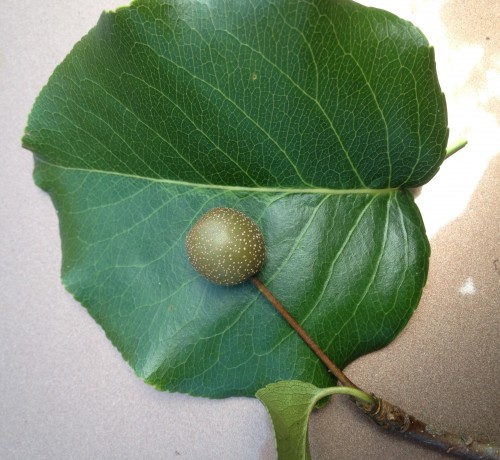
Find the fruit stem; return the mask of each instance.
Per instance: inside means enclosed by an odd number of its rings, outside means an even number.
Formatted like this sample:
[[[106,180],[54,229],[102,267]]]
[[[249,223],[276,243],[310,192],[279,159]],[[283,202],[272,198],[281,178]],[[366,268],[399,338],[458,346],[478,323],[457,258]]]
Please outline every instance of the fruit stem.
[[[255,275],[249,279],[257,288],[261,293],[275,308],[288,323],[323,363],[327,368],[337,379],[342,385],[360,390],[328,357],[323,351],[309,335],[285,308],[265,285]]]

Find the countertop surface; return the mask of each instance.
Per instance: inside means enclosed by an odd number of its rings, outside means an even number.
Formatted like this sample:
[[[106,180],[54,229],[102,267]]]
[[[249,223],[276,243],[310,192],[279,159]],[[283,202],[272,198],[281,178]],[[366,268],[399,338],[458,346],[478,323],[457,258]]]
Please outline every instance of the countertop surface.
[[[0,459],[272,459],[276,457],[270,421],[264,408],[256,399],[242,398],[215,400],[159,392],[139,380],[107,339],[103,331],[62,286],[59,276],[61,256],[57,216],[48,195],[36,187],[32,179],[33,159],[31,153],[21,148],[20,141],[31,105],[52,72],[79,39],[97,22],[100,12],[123,4],[114,0],[63,1],[3,0],[0,18],[0,131],[2,139],[0,178]],[[469,145],[444,163],[438,175],[420,190],[417,199],[429,235],[432,251],[428,281],[419,307],[402,334],[386,348],[358,359],[345,370],[352,380],[428,422],[456,431],[484,434],[500,442],[500,312],[500,207],[500,1],[482,0],[364,0],[365,4],[385,8],[417,24],[435,47],[438,72],[449,105],[450,142],[467,137]],[[445,456],[384,433],[359,414],[348,401],[339,398],[311,416],[310,444],[314,459],[437,459]]]

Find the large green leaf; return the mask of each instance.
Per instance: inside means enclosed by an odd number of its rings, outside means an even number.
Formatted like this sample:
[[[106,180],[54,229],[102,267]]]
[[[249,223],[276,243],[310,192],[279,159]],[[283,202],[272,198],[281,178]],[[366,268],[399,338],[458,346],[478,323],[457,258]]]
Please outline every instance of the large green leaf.
[[[325,387],[332,379],[315,357],[248,282],[236,287],[218,287],[200,278],[188,264],[184,246],[185,235],[191,224],[209,208],[228,205],[247,213],[262,226],[269,254],[261,278],[339,366],[390,342],[403,327],[418,303],[427,273],[429,249],[420,215],[406,187],[423,184],[435,174],[444,156],[447,135],[446,106],[437,81],[432,50],[416,27],[386,12],[364,7],[350,1],[244,0],[138,0],[129,7],[103,14],[95,28],[81,40],[57,69],[35,103],[23,141],[36,157],[35,180],[51,195],[59,214],[63,251],[63,282],[88,310],[139,376],[158,388],[209,396],[250,395],[273,380],[301,379]]]

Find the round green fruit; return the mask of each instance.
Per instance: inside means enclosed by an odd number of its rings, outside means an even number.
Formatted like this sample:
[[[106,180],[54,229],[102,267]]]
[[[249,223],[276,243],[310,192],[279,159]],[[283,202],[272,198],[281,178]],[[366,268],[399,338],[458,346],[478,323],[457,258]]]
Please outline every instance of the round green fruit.
[[[197,223],[192,227],[187,236],[186,245],[189,261],[200,274],[207,279],[219,285],[234,285],[242,282],[259,272],[264,264],[265,256],[265,247],[263,235],[256,223],[243,213],[231,208],[214,208],[203,215]]]

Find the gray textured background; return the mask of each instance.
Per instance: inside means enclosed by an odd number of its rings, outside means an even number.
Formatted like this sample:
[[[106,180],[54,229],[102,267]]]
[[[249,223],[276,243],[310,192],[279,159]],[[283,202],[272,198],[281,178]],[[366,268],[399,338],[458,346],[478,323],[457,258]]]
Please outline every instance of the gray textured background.
[[[80,37],[95,24],[102,9],[111,9],[123,3],[111,0],[64,1],[2,0],[0,19],[0,157],[0,459],[275,459],[271,426],[264,408],[256,400],[239,398],[216,401],[176,394],[160,393],[138,380],[84,309],[67,294],[59,281],[60,251],[57,217],[48,196],[34,186],[31,176],[33,163],[31,154],[20,147],[20,138],[32,103],[53,70]],[[500,194],[500,51],[500,0],[364,0],[366,4],[384,7],[413,21],[422,28],[436,48],[440,80],[449,100],[451,140],[466,136],[470,146],[447,161],[432,183],[424,187],[418,199],[431,240],[432,252],[429,278],[420,307],[402,334],[387,348],[362,358],[348,367],[347,373],[355,382],[426,420],[458,431],[469,430],[486,434],[500,441],[500,427],[496,418],[500,412],[499,306],[500,288]],[[312,415],[310,437],[315,459],[439,459],[440,455],[384,434],[357,414],[349,402],[338,400]]]

